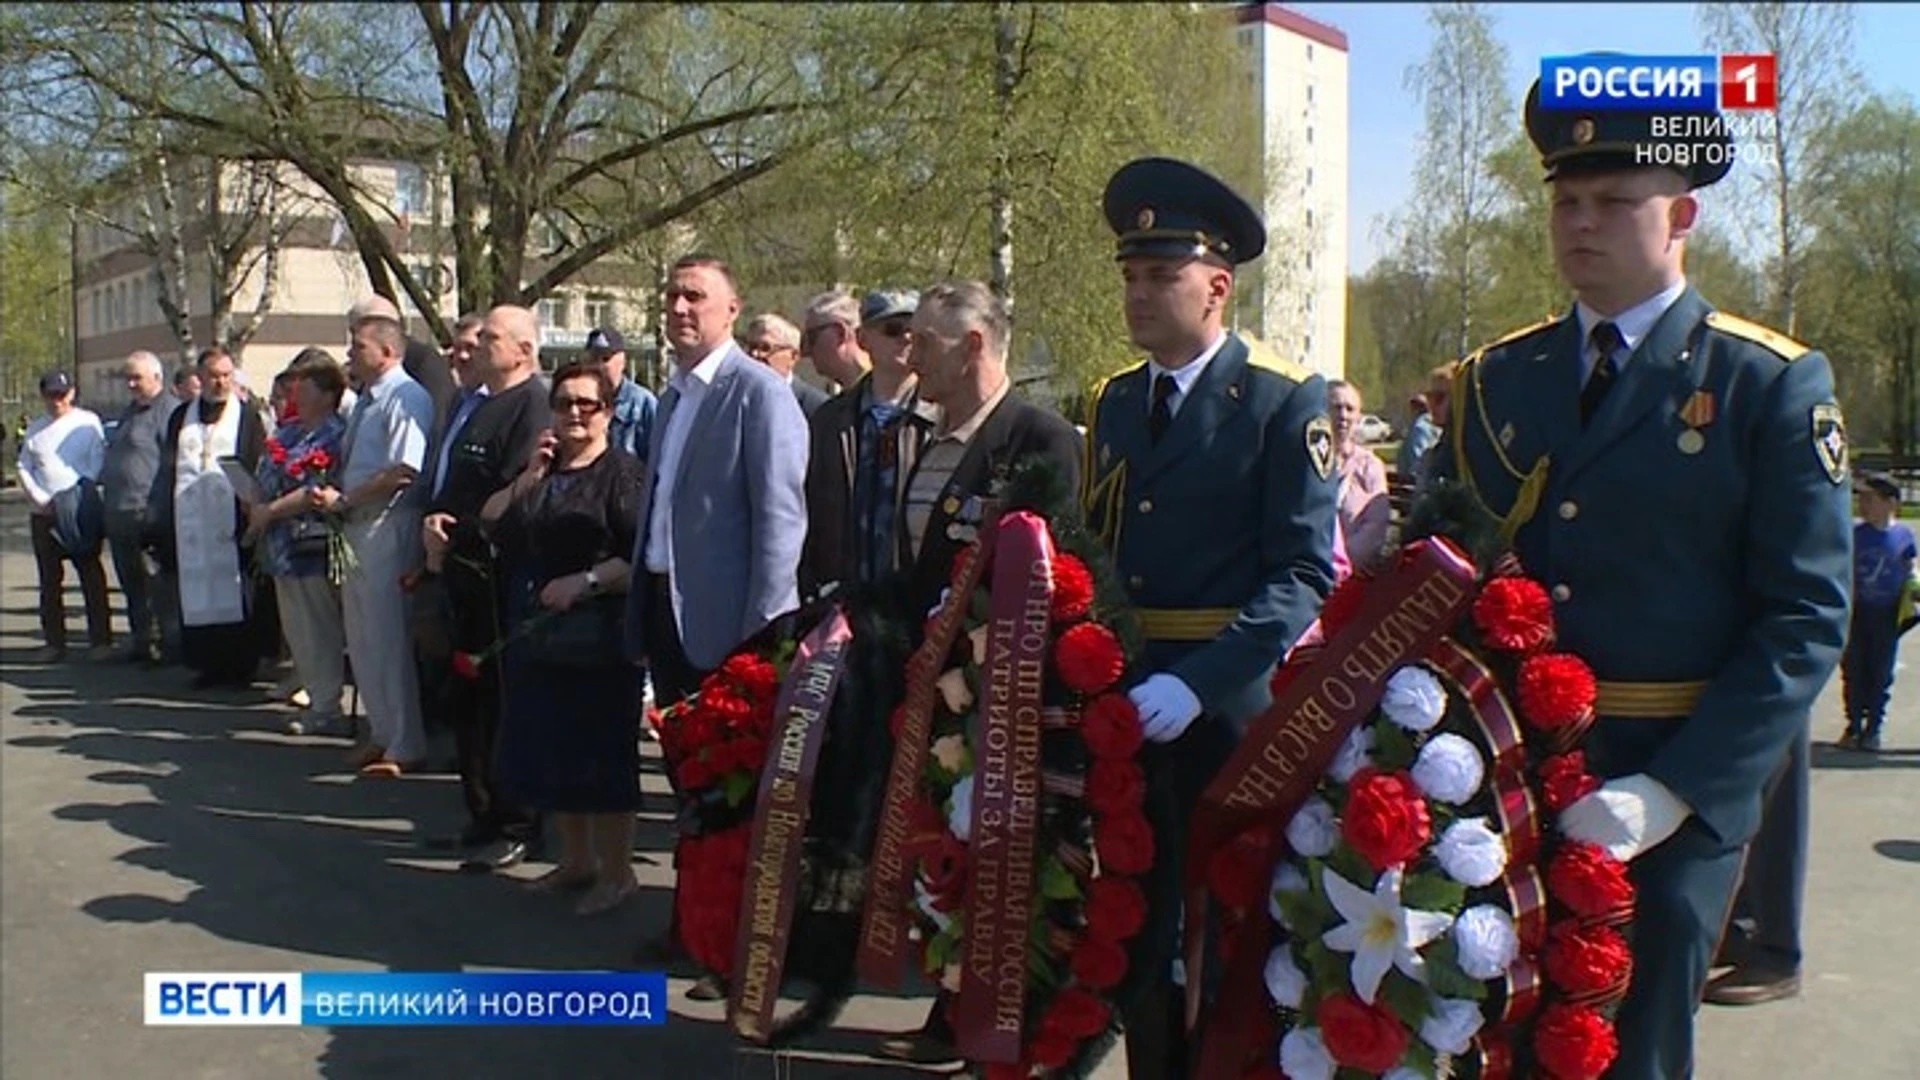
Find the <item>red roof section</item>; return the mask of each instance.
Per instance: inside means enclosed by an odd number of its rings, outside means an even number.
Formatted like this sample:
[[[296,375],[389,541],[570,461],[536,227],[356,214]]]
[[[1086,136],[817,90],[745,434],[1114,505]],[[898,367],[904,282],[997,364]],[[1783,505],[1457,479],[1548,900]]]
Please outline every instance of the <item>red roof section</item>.
[[[1278,3],[1246,3],[1236,13],[1237,22],[1243,24],[1261,21],[1345,53],[1349,51],[1348,40],[1343,31],[1290,10]]]

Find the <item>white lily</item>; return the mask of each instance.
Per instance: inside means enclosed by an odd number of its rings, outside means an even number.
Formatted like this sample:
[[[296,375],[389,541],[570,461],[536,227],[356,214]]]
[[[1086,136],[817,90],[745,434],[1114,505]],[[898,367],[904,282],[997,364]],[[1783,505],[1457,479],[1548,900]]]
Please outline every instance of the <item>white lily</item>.
[[[1371,894],[1329,870],[1323,870],[1323,882],[1328,900],[1346,922],[1324,933],[1322,941],[1330,949],[1353,954],[1350,978],[1356,995],[1368,1005],[1374,1004],[1380,983],[1391,966],[1418,982],[1425,983],[1424,961],[1416,951],[1447,932],[1454,918],[1446,913],[1408,909],[1400,901],[1403,872],[1395,868],[1381,874]]]

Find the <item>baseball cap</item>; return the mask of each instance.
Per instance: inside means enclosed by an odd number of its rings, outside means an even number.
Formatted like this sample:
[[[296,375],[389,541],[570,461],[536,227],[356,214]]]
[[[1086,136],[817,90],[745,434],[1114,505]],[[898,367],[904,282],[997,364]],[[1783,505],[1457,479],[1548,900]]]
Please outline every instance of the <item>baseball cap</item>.
[[[913,315],[917,310],[919,299],[918,293],[911,290],[877,290],[867,294],[860,305],[861,326],[865,326],[891,318]]]
[[[52,396],[63,395],[73,390],[73,383],[69,374],[61,369],[44,373],[39,381],[39,391],[44,396]]]
[[[1859,492],[1871,492],[1898,501],[1901,497],[1901,490],[1899,485],[1890,474],[1883,472],[1869,472],[1861,475],[1855,480],[1854,489]]]
[[[604,327],[592,330],[586,338],[585,350],[605,356],[626,352],[624,338],[616,328]]]

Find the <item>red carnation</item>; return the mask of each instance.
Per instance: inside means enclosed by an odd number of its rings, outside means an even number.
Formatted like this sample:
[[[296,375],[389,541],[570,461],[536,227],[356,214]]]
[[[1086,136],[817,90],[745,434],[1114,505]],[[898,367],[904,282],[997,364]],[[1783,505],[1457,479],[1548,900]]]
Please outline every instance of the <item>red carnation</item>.
[[[692,757],[680,763],[676,770],[676,776],[683,790],[698,790],[707,786],[713,779],[712,770],[700,757]]]
[[[1208,872],[1209,888],[1222,904],[1235,909],[1247,909],[1261,903],[1270,879],[1269,868],[1265,861],[1270,836],[1265,829],[1254,829],[1239,835],[1230,843],[1216,849],[1209,861]]]
[[[1314,1013],[1329,1054],[1337,1063],[1375,1076],[1396,1066],[1411,1040],[1408,1031],[1391,1013],[1380,1007],[1366,1005],[1350,994],[1341,994],[1324,999]]]
[[[1094,582],[1090,571],[1080,559],[1070,554],[1058,554],[1052,562],[1053,592],[1051,600],[1051,618],[1057,622],[1066,623],[1085,617],[1091,608],[1094,595]]]
[[[1143,873],[1152,866],[1154,855],[1154,838],[1151,828],[1144,817],[1136,812],[1101,816],[1097,821],[1094,832],[1095,846],[1104,869],[1118,874],[1135,875]]]
[[[1543,731],[1552,731],[1582,722],[1590,717],[1596,695],[1595,678],[1583,660],[1567,654],[1540,654],[1528,658],[1521,663],[1517,675],[1517,694],[1524,719],[1532,726]]]
[[[1063,682],[1071,691],[1090,695],[1105,690],[1115,682],[1124,671],[1125,659],[1121,644],[1111,630],[1097,623],[1083,623],[1071,627],[1060,636],[1055,646],[1055,664]]]
[[[1383,773],[1370,767],[1357,772],[1350,784],[1347,803],[1341,818],[1342,839],[1376,869],[1383,871],[1402,864],[1417,855],[1430,839],[1431,826],[1428,808],[1417,787],[1405,772]]]
[[[1141,805],[1145,792],[1145,778],[1140,766],[1130,761],[1096,760],[1087,775],[1086,798],[1088,805],[1099,814],[1114,814],[1137,810]]]
[[[1551,896],[1577,915],[1591,917],[1607,915],[1629,907],[1633,902],[1635,890],[1627,875],[1627,866],[1597,846],[1581,843],[1569,843],[1562,846],[1549,865],[1547,882]]]
[[[284,465],[288,458],[288,452],[284,446],[273,437],[266,440],[265,447],[268,452],[271,462],[276,465]]]
[[[316,448],[307,454],[305,460],[308,468],[324,471],[330,468],[333,463],[330,455],[324,448]]]
[[[1543,959],[1546,973],[1556,986],[1570,995],[1588,995],[1625,985],[1632,968],[1630,949],[1622,934],[1607,926],[1583,926],[1570,922],[1561,922],[1552,926]]]
[[[478,680],[480,673],[480,667],[483,662],[480,657],[472,653],[458,651],[452,654],[451,663],[451,669],[456,676],[469,680]]]
[[[1136,706],[1122,693],[1106,693],[1095,698],[1087,704],[1082,713],[1082,736],[1090,752],[1097,760],[1130,760],[1138,751],[1142,742],[1142,731]]]
[[[938,837],[923,854],[921,868],[928,892],[938,900],[951,900],[963,895],[968,869],[966,848],[957,838],[943,828]]]
[[[1116,943],[1133,937],[1143,927],[1146,914],[1146,900],[1138,885],[1122,878],[1105,877],[1094,880],[1090,885],[1085,909],[1088,935],[1093,938]]]
[[[1108,1027],[1111,1011],[1107,1004],[1084,990],[1070,988],[1057,995],[1047,1009],[1043,1024],[1052,1024],[1059,1030],[1076,1039],[1086,1039],[1098,1034]]]
[[[304,473],[304,460],[295,460],[285,464],[284,468],[289,477],[297,480],[302,478]]]
[[[1337,583],[1325,599],[1319,618],[1325,638],[1330,640],[1351,619],[1358,609],[1371,579],[1366,574],[1354,573]]]
[[[1524,577],[1499,577],[1488,582],[1474,602],[1472,612],[1474,622],[1488,643],[1499,649],[1521,653],[1533,653],[1551,644],[1555,633],[1551,604],[1548,594],[1539,583]]]
[[[1047,1070],[1058,1069],[1065,1065],[1077,1048],[1078,1040],[1055,1028],[1044,1026],[1029,1045],[1028,1051],[1034,1065]]]
[[[1557,814],[1599,788],[1602,781],[1587,772],[1583,751],[1573,751],[1569,753],[1548,757],[1542,761],[1538,771],[1542,796],[1549,809]]]
[[[1612,1025],[1598,1013],[1590,1009],[1554,1003],[1543,1011],[1535,1029],[1534,1046],[1537,1059],[1556,1080],[1598,1080],[1612,1064],[1618,1052],[1617,1038]]]
[[[1082,985],[1093,990],[1106,990],[1118,984],[1127,971],[1126,953],[1117,944],[1088,937],[1075,946],[1070,958],[1070,966],[1076,980]]]

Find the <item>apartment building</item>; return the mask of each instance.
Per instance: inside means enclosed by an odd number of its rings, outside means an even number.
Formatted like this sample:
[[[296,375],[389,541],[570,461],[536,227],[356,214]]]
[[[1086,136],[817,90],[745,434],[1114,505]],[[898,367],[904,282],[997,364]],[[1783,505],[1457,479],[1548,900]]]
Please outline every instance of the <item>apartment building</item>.
[[[1258,296],[1252,311],[1244,312],[1249,328],[1288,357],[1332,379],[1343,375],[1348,264],[1348,43],[1343,32],[1274,3],[1243,4],[1236,13],[1236,42],[1246,60],[1244,75],[1253,94],[1266,169],[1262,210],[1271,231],[1290,240],[1277,251],[1272,244],[1251,278]]]

